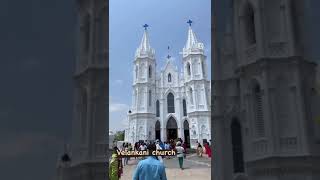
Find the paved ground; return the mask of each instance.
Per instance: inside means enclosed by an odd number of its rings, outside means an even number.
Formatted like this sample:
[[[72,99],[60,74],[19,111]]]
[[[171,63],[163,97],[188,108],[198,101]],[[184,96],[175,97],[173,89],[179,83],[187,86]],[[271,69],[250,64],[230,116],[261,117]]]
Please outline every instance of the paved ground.
[[[211,159],[207,158],[207,156],[200,158],[195,155],[196,154],[191,154],[185,159],[184,160],[184,165],[185,169],[181,170],[179,167],[178,160],[175,158],[169,159],[165,159],[164,162],[166,168],[166,172],[167,178],[169,180],[195,180],[193,179],[200,180],[210,180],[211,178]],[[138,162],[138,160],[132,159],[129,161],[129,165],[124,166],[124,172],[122,177],[121,180],[132,180],[132,176]]]

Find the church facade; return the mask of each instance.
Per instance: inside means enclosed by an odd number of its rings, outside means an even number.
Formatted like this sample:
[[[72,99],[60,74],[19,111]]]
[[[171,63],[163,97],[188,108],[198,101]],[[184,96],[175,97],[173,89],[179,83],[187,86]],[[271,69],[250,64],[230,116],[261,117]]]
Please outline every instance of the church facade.
[[[309,39],[307,22],[311,22],[308,16],[309,9],[306,1],[284,0],[214,0],[213,5],[214,16],[213,23],[214,52],[213,65],[213,89],[214,107],[212,123],[214,140],[213,179],[234,180],[289,180],[306,179],[313,180],[320,179],[320,124],[319,118],[320,92],[317,88],[317,70],[319,74],[318,60],[311,60],[308,45],[313,40]]]
[[[137,48],[133,64],[132,106],[128,114],[128,126],[125,132],[125,141],[133,143],[143,140],[154,140],[158,139],[164,142],[173,139],[180,138],[193,148],[197,142],[209,141],[211,139],[210,118],[210,93],[210,83],[207,79],[208,72],[203,43],[198,41],[191,27],[191,20],[189,25],[187,41],[182,51],[182,62],[183,66],[180,71],[174,63],[173,59],[168,55],[165,66],[157,73],[157,65],[155,57],[155,51],[150,45],[147,27],[145,29],[140,46]]]

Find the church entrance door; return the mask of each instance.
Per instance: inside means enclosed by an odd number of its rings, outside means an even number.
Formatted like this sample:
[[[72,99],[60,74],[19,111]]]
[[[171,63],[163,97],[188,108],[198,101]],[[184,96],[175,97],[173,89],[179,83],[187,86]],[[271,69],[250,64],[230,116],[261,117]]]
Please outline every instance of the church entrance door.
[[[160,122],[158,121],[156,121],[155,128],[155,139],[159,139],[159,141],[161,137],[160,130]]]
[[[184,138],[185,136],[184,142],[186,142],[188,148],[190,148],[190,137],[189,124],[187,120],[185,120],[184,123]]]
[[[177,127],[177,123],[175,119],[176,118],[170,117],[168,121],[167,122],[166,128],[167,130],[167,139],[168,141],[172,139],[173,140],[177,139],[178,138]]]

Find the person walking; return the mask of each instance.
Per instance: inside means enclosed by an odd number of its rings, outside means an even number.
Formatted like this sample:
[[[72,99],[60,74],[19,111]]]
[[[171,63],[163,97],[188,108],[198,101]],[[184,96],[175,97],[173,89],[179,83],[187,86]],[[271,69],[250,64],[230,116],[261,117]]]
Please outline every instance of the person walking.
[[[211,158],[211,149],[209,145],[209,143],[205,143],[204,147],[207,155],[208,155],[209,158]]]
[[[124,165],[128,165],[129,157],[124,157],[125,162]],[[129,149],[128,144],[126,144],[124,149],[126,153]]]
[[[177,152],[178,162],[179,160],[179,166],[182,171],[184,169],[183,166],[184,150],[184,149],[181,145],[181,143],[182,142],[178,141],[175,148]]]
[[[201,157],[202,157],[203,150],[201,145],[202,144],[198,143],[197,152],[198,150],[198,156]]]
[[[111,159],[109,163],[109,179],[112,180],[119,180],[123,172],[123,168],[121,159],[118,158],[117,152],[118,148],[116,147],[114,147],[112,154]]]
[[[185,142],[183,143],[183,147],[185,150],[185,154],[187,154],[187,143]]]
[[[197,156],[199,156],[198,145],[199,147],[199,142],[197,140],[196,145],[196,152]]]
[[[133,180],[167,180],[164,164],[159,161],[156,156],[150,155],[152,156],[147,156],[149,157],[144,160],[141,160],[138,164],[134,172],[133,176]],[[150,151],[149,152],[155,151],[156,149],[156,145],[153,143],[152,143],[146,148]]]
[[[134,150],[137,151],[139,150],[138,146],[139,148],[138,142],[135,142],[134,146]],[[137,159],[136,155],[134,158]]]
[[[156,140],[156,150],[162,150],[162,146],[161,148],[159,140]],[[163,160],[161,156],[157,156],[158,160],[162,163],[163,163]]]
[[[168,142],[166,141],[164,145],[165,146],[165,150],[170,150],[170,148]],[[170,156],[166,156],[164,157],[170,159]]]
[[[140,151],[144,151],[147,150],[147,145],[146,147],[145,143],[141,143],[140,148],[139,147]],[[143,157],[142,155],[142,159],[145,159],[144,155]]]

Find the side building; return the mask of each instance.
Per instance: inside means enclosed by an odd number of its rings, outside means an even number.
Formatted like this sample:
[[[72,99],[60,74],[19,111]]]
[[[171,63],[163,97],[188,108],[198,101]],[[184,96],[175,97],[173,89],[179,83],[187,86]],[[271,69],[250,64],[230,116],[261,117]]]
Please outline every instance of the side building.
[[[214,108],[212,124],[214,137],[213,179],[234,180],[300,180],[304,179],[315,180],[320,179],[320,129],[319,112],[320,94],[316,90],[316,76],[319,60],[310,58],[311,41],[314,37],[309,37],[312,26],[310,21],[313,16],[309,16],[312,1],[285,0],[213,0],[213,11],[215,15],[213,19],[214,56],[213,61],[214,84],[213,88]]]
[[[77,27],[79,31],[79,51],[74,74],[74,111],[72,125],[72,132],[71,149],[66,148],[64,154],[58,159],[57,168],[57,180],[101,180],[106,179],[106,156],[108,148],[107,139],[107,132],[108,98],[108,63],[107,59],[108,55],[108,32],[107,26],[108,22],[108,9],[107,2],[102,0],[97,1],[85,0],[77,1],[79,17],[79,27]]]

